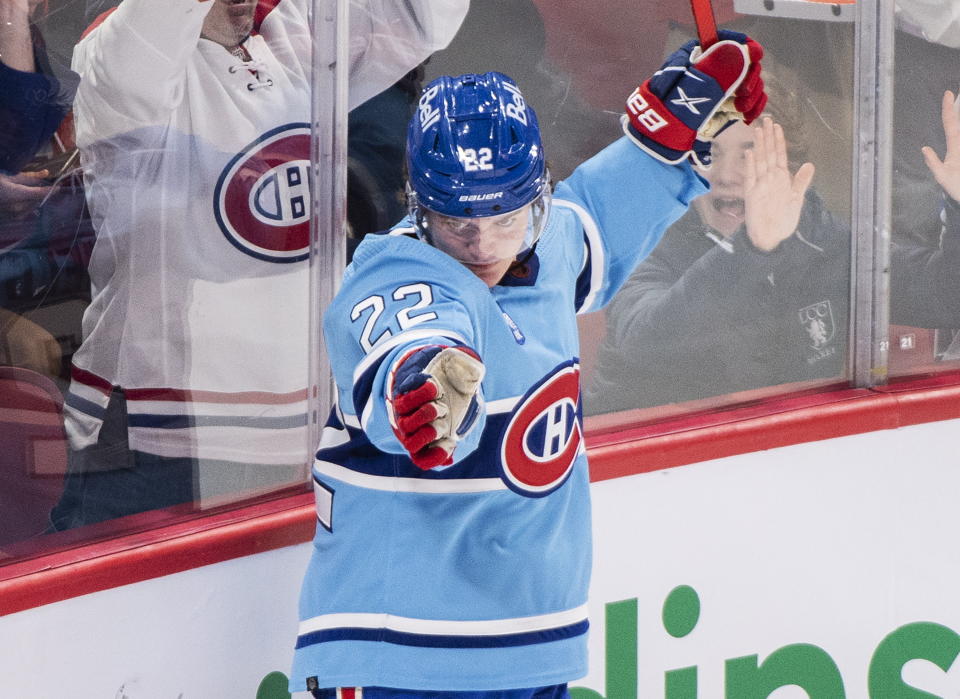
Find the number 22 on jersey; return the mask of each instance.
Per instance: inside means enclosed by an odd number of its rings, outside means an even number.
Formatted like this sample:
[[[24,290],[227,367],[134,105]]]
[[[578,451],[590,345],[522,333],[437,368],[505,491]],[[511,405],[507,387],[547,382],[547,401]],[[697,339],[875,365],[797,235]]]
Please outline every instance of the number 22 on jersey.
[[[438,315],[432,311],[419,312],[433,303],[433,294],[430,285],[423,283],[415,283],[396,288],[391,295],[393,300],[400,302],[407,300],[413,301],[409,305],[403,306],[394,313],[394,317],[401,333],[421,323],[436,319]],[[374,346],[393,335],[390,327],[384,328],[375,339],[371,339],[378,323],[386,310],[386,302],[383,295],[376,294],[363,299],[351,309],[351,319],[354,323],[364,318],[364,322],[359,341],[364,353],[369,353]]]

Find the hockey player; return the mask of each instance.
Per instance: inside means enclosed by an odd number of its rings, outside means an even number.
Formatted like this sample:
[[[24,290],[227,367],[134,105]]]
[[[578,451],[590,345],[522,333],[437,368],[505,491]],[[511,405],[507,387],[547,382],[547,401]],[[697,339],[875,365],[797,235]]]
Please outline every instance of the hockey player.
[[[323,323],[339,398],[322,438],[313,471],[318,523],[313,554],[303,585],[290,691],[310,690],[315,697],[362,696],[366,699],[426,696],[438,691],[507,698],[567,696],[566,683],[586,674],[587,590],[591,564],[588,475],[581,424],[576,313],[601,308],[668,226],[706,186],[689,162],[708,158],[711,136],[733,119],[753,120],[765,103],[760,71],[761,48],[742,34],[727,33],[704,53],[691,41],[628,98],[625,136],[585,163],[552,193],[536,117],[512,80],[498,73],[439,78],[426,87],[408,131],[410,216],[387,234],[370,236],[360,245]]]
[[[198,460],[229,477],[232,487],[298,481],[310,456],[306,441],[310,99],[311,40],[306,0],[125,0],[75,47],[74,68],[83,77],[75,105],[77,141],[82,152],[89,202],[99,237],[89,266],[94,296],[83,320],[84,340],[75,357],[65,419],[71,447],[71,469],[64,497],[52,515],[58,529],[192,500]],[[468,0],[353,0],[351,15],[350,106],[355,106],[392,83],[452,38],[466,11]]]

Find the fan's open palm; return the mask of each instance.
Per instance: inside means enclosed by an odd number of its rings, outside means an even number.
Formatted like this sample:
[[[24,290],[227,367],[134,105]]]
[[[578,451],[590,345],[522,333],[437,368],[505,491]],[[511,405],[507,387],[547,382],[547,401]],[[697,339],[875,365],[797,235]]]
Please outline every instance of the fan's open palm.
[[[745,196],[745,217],[747,233],[754,246],[763,251],[770,251],[795,232],[803,205],[805,194],[812,180],[815,168],[812,163],[804,163],[795,175],[791,175],[788,165],[786,146],[782,127],[768,117],[763,117],[760,123],[754,126],[754,149],[746,151]]]
[[[921,149],[927,165],[936,180],[947,194],[955,201],[960,202],[960,116],[955,105],[955,95],[950,91],[946,91],[941,104],[941,116],[946,142],[946,154],[942,162],[931,147],[925,146]]]

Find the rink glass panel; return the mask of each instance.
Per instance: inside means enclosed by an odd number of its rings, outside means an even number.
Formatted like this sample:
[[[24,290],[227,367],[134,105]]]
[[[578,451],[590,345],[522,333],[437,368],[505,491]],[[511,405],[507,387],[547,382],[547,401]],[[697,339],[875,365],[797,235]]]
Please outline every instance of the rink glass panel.
[[[851,5],[838,14],[826,5],[815,5],[813,15],[777,4],[773,12],[760,3],[719,2],[714,4],[720,27],[750,34],[765,46],[764,75],[771,97],[769,112],[784,128],[793,173],[805,161],[816,165],[808,219],[801,218],[801,232],[768,256],[750,250],[743,231],[734,232],[743,219],[742,151],[746,137],[722,135],[713,174],[715,197],[699,203],[706,213],[680,220],[621,293],[605,310],[580,316],[583,404],[588,430],[608,430],[632,424],[718,410],[775,396],[817,392],[850,385],[850,326],[852,169],[855,135],[853,107],[855,18]],[[514,76],[539,115],[548,159],[556,180],[567,176],[577,164],[619,136],[623,102],[635,83],[656,70],[666,55],[694,35],[687,2],[650,3],[643,11],[613,3],[594,4],[587,14],[575,3],[492,2],[474,5],[456,45],[436,56],[427,67],[430,74],[484,70],[494,66]],[[726,246],[732,246],[743,264],[733,263]],[[717,221],[723,235],[705,224]]]
[[[575,2],[491,0],[475,2],[454,42],[414,74],[350,113],[347,158],[342,150],[344,100],[333,77],[318,78],[306,100],[322,133],[301,132],[300,146],[309,141],[310,169],[330,176],[317,191],[314,232],[304,275],[295,300],[231,269],[201,281],[200,287],[219,298],[222,316],[236,318],[234,335],[210,338],[197,352],[216,358],[218,346],[239,346],[241,357],[298,355],[297,386],[247,391],[245,397],[264,400],[264,393],[303,397],[303,430],[288,440],[291,448],[309,455],[329,406],[328,380],[313,310],[324,308],[335,286],[344,253],[364,234],[384,228],[403,213],[402,172],[403,126],[413,106],[417,83],[440,74],[497,69],[514,77],[539,115],[551,171],[558,180],[617,136],[625,96],[693,32],[687,0],[642,3],[628,8],[611,0],[592,4],[589,13]],[[8,174],[0,219],[0,263],[3,323],[0,353],[0,449],[3,473],[0,551],[8,560],[200,517],[254,502],[306,492],[307,459],[265,464],[196,454],[189,458],[196,494],[183,502],[50,535],[48,512],[62,494],[67,461],[63,398],[70,393],[71,363],[83,339],[81,320],[91,300],[89,268],[96,237],[67,120],[55,145],[44,144],[22,169],[44,188],[40,197],[12,193]],[[797,307],[765,308],[761,293],[726,305],[723,298],[703,299],[723,309],[723,322],[685,328],[675,354],[704,357],[695,370],[674,378],[656,363],[677,358],[655,347],[656,332],[640,332],[630,344],[610,343],[629,361],[655,357],[645,369],[646,388],[606,409],[594,397],[604,343],[618,319],[602,311],[581,317],[581,363],[588,431],[594,432],[728,408],[773,397],[823,392],[855,385],[849,359],[858,304],[850,301],[852,240],[871,233],[855,230],[829,259],[831,295],[817,298],[819,280],[796,292],[806,300]],[[846,3],[841,17],[765,10],[763,3],[714,3],[721,27],[750,33],[766,46],[765,66],[776,113],[788,131],[793,169],[808,160],[817,166],[813,186],[824,208],[840,228],[851,226],[855,186],[853,164],[859,133],[853,110],[856,22]],[[161,305],[133,337],[139,349],[179,368],[190,381],[143,388],[193,388],[193,422],[234,431],[237,445],[262,437],[264,427],[230,415],[223,393],[239,393],[224,362],[215,367],[224,385],[204,386],[204,371],[158,349],[185,324]],[[888,342],[891,376],[957,369],[948,352],[955,331],[895,314],[889,336],[869,336],[867,342]],[[47,16],[35,16],[36,33],[44,38],[51,72],[70,90],[68,73],[73,47],[86,27],[111,3],[51,0]],[[909,234],[929,244],[938,235],[939,205],[922,205],[893,172],[894,235]],[[795,348],[798,337],[813,358],[831,348],[829,368],[801,378],[764,365],[772,347]],[[281,336],[243,320],[251,293],[259,304],[300,318],[307,337]],[[938,95],[898,103],[895,126],[922,123],[939,127]],[[183,283],[166,256],[156,256],[146,266],[171,291]],[[137,206],[180,216],[173,193],[160,188]],[[897,44],[896,83],[914,84],[917,69],[900,65],[907,51]],[[914,184],[936,200],[920,160],[913,159]],[[759,317],[778,329],[753,346],[742,341],[756,333]],[[276,414],[276,402],[265,401],[261,415],[291,425],[290,413]],[[734,216],[739,206],[734,195],[715,209]],[[680,387],[684,400],[650,400]],[[739,358],[729,347],[753,347],[753,355]],[[346,181],[346,212],[338,184]],[[218,243],[228,239],[219,228],[212,231]],[[163,415],[164,400],[151,406]],[[129,308],[126,320],[143,311]]]
[[[895,33],[894,96],[892,121],[890,329],[889,340],[889,374],[891,379],[922,376],[960,367],[960,270],[958,248],[959,229],[947,203],[949,198],[926,163],[920,148],[928,145],[941,161],[947,154],[942,105],[945,91],[958,92],[957,64],[960,57],[960,22],[953,16],[955,9],[946,2],[942,8],[932,6],[905,12]],[[956,112],[956,104],[948,105]]]
[[[207,63],[189,64],[177,75],[160,75],[163,66],[143,47],[134,52],[110,20],[91,31],[103,44],[86,54],[80,80],[69,69],[82,33],[116,3],[56,0],[36,6],[30,21],[36,59],[32,69],[56,79],[56,89],[43,97],[72,109],[55,134],[34,143],[2,144],[24,152],[0,178],[0,475],[0,559],[12,560],[196,518],[308,490],[309,461],[316,437],[323,391],[311,389],[311,358],[320,351],[309,312],[329,301],[331,285],[312,283],[311,276],[335,279],[343,265],[342,255],[319,272],[309,256],[322,250],[310,237],[314,139],[309,123],[329,125],[324,152],[329,154],[338,94],[333,77],[316,81],[326,92],[314,117],[309,52],[299,55],[291,77],[279,68],[266,20],[248,41],[251,57],[266,64],[251,72],[223,50]],[[138,3],[160,9],[158,17],[133,16],[133,2],[125,19],[174,53],[171,42],[192,19],[166,21],[187,3]],[[232,102],[191,113],[181,107],[198,95],[229,94]],[[324,237],[344,249],[344,226],[326,223]],[[249,101],[258,90],[274,93],[272,104]],[[304,21],[301,45],[309,48],[311,27]],[[287,44],[295,48],[298,37],[288,30]],[[204,40],[204,51],[221,48]]]

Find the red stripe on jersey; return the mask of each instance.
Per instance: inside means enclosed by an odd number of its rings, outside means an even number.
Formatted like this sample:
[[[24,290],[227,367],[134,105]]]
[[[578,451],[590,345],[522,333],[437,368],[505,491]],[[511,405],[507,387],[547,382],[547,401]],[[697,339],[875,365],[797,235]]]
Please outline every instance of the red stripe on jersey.
[[[118,8],[114,7],[114,8],[109,9],[97,16],[94,20],[82,33],[80,38],[83,39],[90,33],[106,20],[108,16],[114,12]]]
[[[108,396],[112,393],[112,386],[111,382],[91,372],[72,366],[71,369],[71,376],[72,380],[84,385],[95,389],[103,393]]]
[[[141,388],[124,388],[127,400],[139,401],[200,402],[229,404],[230,403],[244,403],[278,405],[296,403],[307,399],[308,393],[306,388],[286,393],[279,393],[260,391],[224,392],[156,387],[145,387]],[[113,387],[111,382],[89,371],[71,366],[71,378],[76,382],[99,391],[108,396],[112,393]]]
[[[179,389],[155,387],[146,388],[128,388],[124,389],[127,399],[131,401],[159,401],[182,402],[231,403],[245,403],[277,405],[282,404],[290,404],[306,400],[308,393],[307,388],[287,393],[277,393],[258,391],[232,392],[220,392],[201,390]]]
[[[270,12],[277,7],[281,0],[258,0],[257,6],[255,10],[254,19],[254,31],[259,33],[260,26],[261,24]]]

